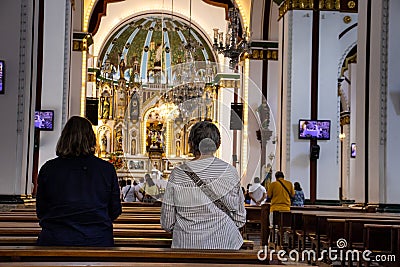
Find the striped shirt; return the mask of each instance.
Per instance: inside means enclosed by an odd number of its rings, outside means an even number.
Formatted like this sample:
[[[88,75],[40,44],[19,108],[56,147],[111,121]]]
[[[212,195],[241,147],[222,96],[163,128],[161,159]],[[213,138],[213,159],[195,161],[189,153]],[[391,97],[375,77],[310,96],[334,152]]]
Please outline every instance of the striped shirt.
[[[172,248],[203,249],[240,249],[243,242],[242,237],[238,229],[244,225],[246,220],[246,213],[244,205],[244,197],[240,185],[240,179],[235,168],[229,164],[215,157],[201,159],[188,162],[187,164],[210,189],[215,193],[232,213],[232,218],[214,204],[192,180],[179,166],[174,169],[170,176],[165,193],[161,210],[161,226],[167,231],[173,233]]]

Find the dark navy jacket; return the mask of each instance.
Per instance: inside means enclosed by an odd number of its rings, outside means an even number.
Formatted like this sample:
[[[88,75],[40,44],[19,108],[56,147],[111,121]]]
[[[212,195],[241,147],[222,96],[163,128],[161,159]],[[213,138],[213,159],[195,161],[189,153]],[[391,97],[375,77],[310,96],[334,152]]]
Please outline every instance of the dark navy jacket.
[[[112,223],[122,212],[118,182],[116,172],[112,164],[92,155],[87,157],[63,158],[59,157],[48,161],[41,167],[38,178],[38,187],[36,203],[36,210],[42,230],[38,238],[37,244],[47,246],[114,246]]]

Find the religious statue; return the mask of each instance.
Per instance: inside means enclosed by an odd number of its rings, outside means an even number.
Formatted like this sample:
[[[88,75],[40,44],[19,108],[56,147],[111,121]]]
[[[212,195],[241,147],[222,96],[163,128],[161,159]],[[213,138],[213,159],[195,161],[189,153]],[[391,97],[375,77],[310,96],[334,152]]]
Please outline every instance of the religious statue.
[[[130,103],[130,116],[131,120],[138,120],[139,112],[138,102],[136,92],[136,90],[135,90],[132,95]]]
[[[116,151],[121,151],[123,150],[122,147],[123,142],[122,131],[121,129],[118,129],[116,133]]]
[[[180,152],[181,150],[180,145],[180,141],[177,141],[176,144],[176,156],[179,157],[180,157]]]
[[[119,66],[120,75],[120,79],[124,79],[125,63],[124,59],[121,59]]]
[[[126,94],[123,87],[120,87],[117,92],[118,94],[118,96],[117,101],[118,99],[117,106],[118,110],[116,111],[118,112],[117,115],[118,118],[123,118],[124,116],[126,103]]]
[[[101,118],[104,119],[108,119],[110,114],[110,103],[108,97],[105,97],[102,104],[103,107],[102,110]]]
[[[106,133],[103,133],[103,134],[101,138],[101,153],[104,154],[107,152],[107,145],[108,141],[107,138]]]

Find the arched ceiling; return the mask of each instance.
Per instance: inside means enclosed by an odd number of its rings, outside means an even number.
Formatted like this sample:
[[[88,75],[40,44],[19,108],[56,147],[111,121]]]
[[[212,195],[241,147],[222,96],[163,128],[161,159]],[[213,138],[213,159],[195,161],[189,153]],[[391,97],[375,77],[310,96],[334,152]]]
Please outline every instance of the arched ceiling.
[[[197,25],[198,29],[211,44],[213,36],[213,28],[217,28],[222,31],[226,31],[226,10],[217,3],[229,4],[230,0],[205,0],[201,1],[175,0],[148,0],[144,1],[138,0],[84,0],[84,31],[89,31],[89,25],[91,30],[95,29],[97,24],[100,25],[93,39],[95,43],[93,50],[93,55],[97,57],[100,53],[100,50],[107,38],[129,19],[135,16],[157,12],[163,12],[166,14],[173,14],[178,16],[187,20],[192,20],[193,25]],[[244,27],[248,27],[250,14],[251,0],[236,0],[235,2],[240,10]],[[95,8],[98,11],[94,12]],[[192,6],[190,10],[190,3]]]
[[[84,0],[84,8],[85,14],[90,14],[90,18],[87,22],[86,30],[90,33],[94,35],[97,31],[101,21],[101,18],[106,15],[107,7],[108,4],[117,2],[126,1],[124,0]],[[250,14],[251,0],[237,0],[236,2],[240,10],[242,18],[243,18],[245,27],[249,26],[247,22],[250,20]],[[221,7],[225,9],[225,19],[228,19],[228,9],[234,6],[231,0],[201,0],[206,3],[214,6]]]
[[[150,65],[158,64],[162,61],[165,68],[168,69],[177,64],[182,63],[185,59],[185,47],[190,39],[196,46],[193,54],[196,61],[216,62],[214,55],[206,41],[198,31],[185,21],[175,17],[165,17],[160,14],[144,15],[133,18],[127,21],[123,24],[110,36],[101,50],[98,59],[103,66],[107,60],[114,66],[118,65],[121,59],[124,59],[127,68],[132,67],[135,61],[143,64]],[[145,60],[141,59],[145,55]],[[145,68],[142,65],[141,69]]]

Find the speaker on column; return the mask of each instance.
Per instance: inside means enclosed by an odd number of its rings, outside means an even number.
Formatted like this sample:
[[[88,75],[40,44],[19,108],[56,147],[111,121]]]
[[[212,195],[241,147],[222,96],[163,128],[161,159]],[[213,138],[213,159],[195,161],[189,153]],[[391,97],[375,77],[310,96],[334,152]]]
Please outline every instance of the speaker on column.
[[[230,126],[230,130],[242,130],[243,122],[242,123],[243,111],[243,103],[231,103],[231,111]]]
[[[98,98],[93,98],[87,97],[86,100],[86,118],[94,125],[98,125],[98,102],[99,102]]]
[[[314,160],[319,159],[320,150],[320,146],[316,144],[312,144],[314,145],[311,145],[310,150],[310,159]]]

